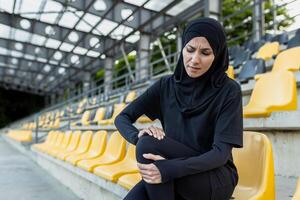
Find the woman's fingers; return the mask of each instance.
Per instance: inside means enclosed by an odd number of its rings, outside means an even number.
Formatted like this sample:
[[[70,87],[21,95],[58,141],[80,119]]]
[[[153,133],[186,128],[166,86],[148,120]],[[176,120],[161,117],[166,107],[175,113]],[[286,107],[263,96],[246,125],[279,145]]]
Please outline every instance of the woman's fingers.
[[[160,172],[156,166],[153,163],[149,164],[145,164],[137,163],[140,173],[143,179],[144,180],[148,183],[153,183],[151,184],[157,183],[161,183],[161,176]]]
[[[158,130],[157,131],[156,127],[153,126],[151,127],[152,129],[155,133],[155,137],[158,139],[160,139],[160,134]]]
[[[160,171],[158,169],[153,163],[149,164],[145,164],[137,163],[138,168],[141,170],[157,171]]]
[[[163,139],[164,134],[165,133],[158,128],[153,126],[150,126],[149,128],[153,134],[154,137],[160,140]]]
[[[147,164],[137,163],[138,168],[141,170],[146,170],[151,169],[151,168],[150,164]]]
[[[160,174],[155,175],[153,176],[145,175],[141,174],[141,175],[143,179],[144,180],[148,183],[154,184],[161,183],[161,178]]]
[[[160,140],[164,138],[165,134],[163,130],[163,129],[157,127],[151,126],[149,127],[144,129],[139,132],[138,137],[139,139],[142,135],[147,134],[156,138]]]
[[[139,138],[143,135],[146,133],[144,132],[146,131],[142,130],[138,133],[138,138]]]
[[[159,160],[165,159],[165,158],[159,155],[155,155],[150,153],[145,153],[147,154],[143,154],[143,157],[147,159],[154,160],[154,161]]]
[[[163,138],[165,135],[162,129],[161,129],[157,127],[155,127],[157,134],[158,132],[158,136],[159,138],[157,139],[163,139]]]
[[[159,179],[159,174],[158,174],[151,176],[143,174],[141,174],[142,178],[145,179],[152,180],[153,181],[157,179]]]
[[[153,136],[154,137],[158,139],[158,135],[155,128],[152,126],[151,125],[148,129],[152,132]]]
[[[153,183],[155,182],[150,179],[143,178],[143,179],[146,183],[153,184],[155,184]]]
[[[144,129],[140,131],[138,135],[138,137],[140,137],[146,133],[151,136],[153,136],[152,132],[151,131],[147,129]]]
[[[159,174],[159,172],[152,171],[146,170],[140,170],[141,175],[147,177],[151,177],[160,175]]]

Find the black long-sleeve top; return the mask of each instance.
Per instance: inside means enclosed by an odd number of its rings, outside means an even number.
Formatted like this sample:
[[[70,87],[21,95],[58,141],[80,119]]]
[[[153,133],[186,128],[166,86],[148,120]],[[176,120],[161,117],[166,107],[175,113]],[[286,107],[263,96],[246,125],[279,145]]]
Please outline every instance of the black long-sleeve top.
[[[153,120],[158,119],[160,120],[166,136],[182,143],[199,152],[198,156],[170,159],[155,161],[154,163],[160,170],[163,182],[189,175],[203,172],[217,168],[221,166],[227,166],[235,175],[232,177],[237,181],[237,174],[231,153],[232,147],[242,147],[243,143],[242,98],[240,86],[235,81],[228,78],[226,83],[215,98],[201,113],[191,116],[187,116],[181,113],[177,106],[174,91],[172,87],[172,76],[168,76],[162,78],[145,91],[144,93],[131,103],[116,117],[115,122],[116,127],[126,140],[133,144],[137,144],[139,130],[132,125],[140,116],[144,114]]]

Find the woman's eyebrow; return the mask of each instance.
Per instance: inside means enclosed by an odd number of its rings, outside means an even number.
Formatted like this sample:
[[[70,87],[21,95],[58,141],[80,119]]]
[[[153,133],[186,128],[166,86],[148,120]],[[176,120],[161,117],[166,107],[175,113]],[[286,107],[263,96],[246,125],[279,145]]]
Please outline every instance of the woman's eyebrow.
[[[188,47],[195,49],[197,48],[195,47],[190,44],[188,44]]]
[[[203,48],[200,48],[200,50],[208,51],[212,51],[212,49],[207,47]],[[190,44],[188,44],[188,47],[195,49],[197,49],[197,47],[195,47]]]
[[[208,51],[212,51],[212,49],[210,48],[199,48],[202,50]]]

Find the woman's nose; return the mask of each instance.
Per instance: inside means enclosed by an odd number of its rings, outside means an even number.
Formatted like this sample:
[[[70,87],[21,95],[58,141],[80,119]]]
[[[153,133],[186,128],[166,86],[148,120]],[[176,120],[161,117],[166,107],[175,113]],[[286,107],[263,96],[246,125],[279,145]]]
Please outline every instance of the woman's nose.
[[[192,57],[192,63],[197,64],[201,63],[200,62],[200,56],[196,53],[194,53]]]

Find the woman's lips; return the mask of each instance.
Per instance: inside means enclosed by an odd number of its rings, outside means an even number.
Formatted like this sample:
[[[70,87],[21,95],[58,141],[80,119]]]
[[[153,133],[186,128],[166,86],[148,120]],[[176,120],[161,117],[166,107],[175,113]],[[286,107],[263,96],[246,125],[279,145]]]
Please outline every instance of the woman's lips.
[[[198,70],[202,69],[200,68],[198,68],[189,66],[189,68],[190,68],[195,71]]]

